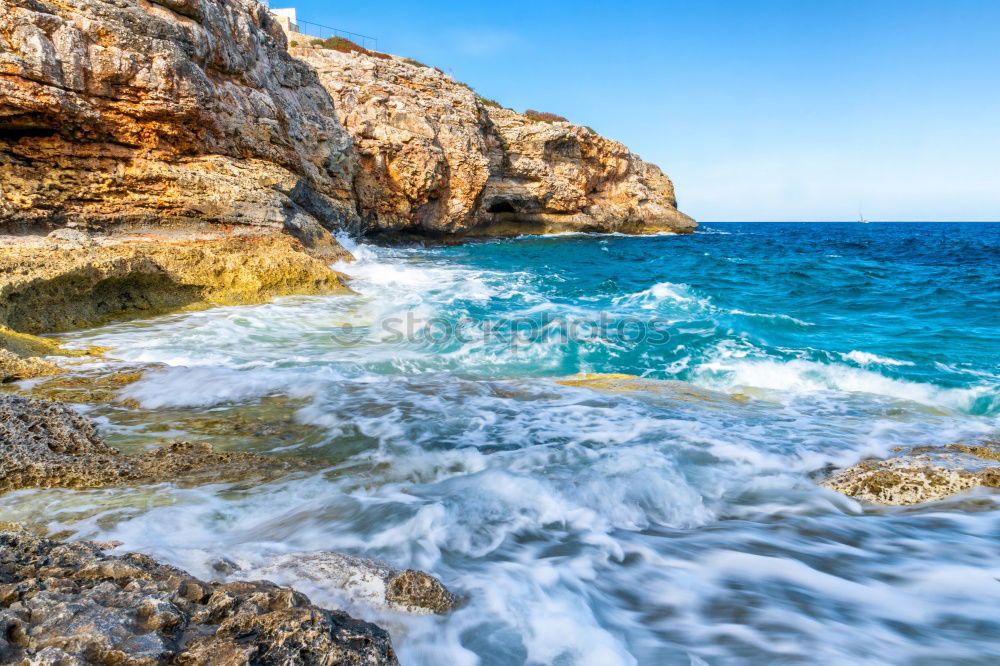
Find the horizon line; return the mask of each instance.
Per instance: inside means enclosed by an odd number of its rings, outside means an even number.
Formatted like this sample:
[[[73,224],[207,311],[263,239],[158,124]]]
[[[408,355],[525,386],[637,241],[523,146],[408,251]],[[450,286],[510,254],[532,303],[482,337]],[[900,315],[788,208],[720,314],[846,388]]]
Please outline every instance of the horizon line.
[[[695,220],[700,224],[714,224],[721,223],[744,224],[767,224],[772,223],[776,224],[785,223],[821,224],[834,223],[865,224],[855,220],[802,220],[788,219],[786,220]],[[956,224],[999,224],[1000,220],[869,220],[865,223],[887,223],[891,224],[902,223]]]

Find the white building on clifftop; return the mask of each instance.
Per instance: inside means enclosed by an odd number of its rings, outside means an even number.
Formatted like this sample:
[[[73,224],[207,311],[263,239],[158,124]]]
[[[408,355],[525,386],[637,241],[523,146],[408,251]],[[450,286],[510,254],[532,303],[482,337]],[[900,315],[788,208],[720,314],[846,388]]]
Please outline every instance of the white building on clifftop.
[[[312,23],[308,21],[299,21],[296,8],[271,8],[265,3],[269,11],[283,31],[290,46],[305,46],[314,40],[332,37],[341,37],[354,42],[368,49],[377,50],[378,42],[376,38],[370,36]]]
[[[269,8],[270,13],[274,16],[287,37],[291,33],[298,33],[297,17],[295,8],[285,8],[283,9]]]

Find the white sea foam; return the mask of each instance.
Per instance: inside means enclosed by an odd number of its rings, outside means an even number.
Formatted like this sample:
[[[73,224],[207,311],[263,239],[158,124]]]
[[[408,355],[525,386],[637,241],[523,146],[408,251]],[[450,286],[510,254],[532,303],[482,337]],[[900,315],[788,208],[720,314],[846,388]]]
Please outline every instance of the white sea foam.
[[[572,370],[605,372],[634,349],[600,340],[571,345],[554,338],[499,345],[479,337],[450,345],[392,342],[378,331],[348,344],[333,336],[350,327],[367,330],[383,317],[413,312],[417,325],[505,301],[507,317],[557,315],[587,319],[605,302],[624,314],[653,312],[676,321],[734,315],[800,322],[787,315],[734,311],[692,286],[663,281],[629,295],[558,302],[528,272],[484,270],[407,250],[374,248],[343,239],[358,261],[336,266],[350,277],[357,295],[285,299],[263,306],[218,309],[105,328],[72,336],[79,344],[111,345],[122,360],[161,363],[121,392],[150,410],[191,408],[198,413],[275,394],[304,398],[293,418],[325,431],[327,439],[308,451],[325,459],[323,471],[257,484],[74,491],[25,491],[0,497],[4,517],[77,530],[77,536],[119,541],[204,577],[218,576],[210,563],[222,555],[253,571],[271,557],[295,551],[342,550],[432,572],[467,600],[446,618],[406,618],[318,588],[306,590],[316,600],[388,626],[403,664],[459,664],[888,663],[974,660],[995,651],[995,536],[1000,530],[997,495],[978,494],[975,514],[941,508],[877,512],[815,484],[810,473],[904,446],[974,439],[995,431],[996,419],[962,415],[991,388],[947,388],[897,378],[907,363],[856,350],[842,356],[819,349],[771,346],[738,330],[708,347],[693,332],[674,356],[647,357],[651,376],[681,375],[695,384],[665,384],[622,393],[557,384],[549,379]],[[737,390],[753,396],[739,403],[726,395]]]
[[[668,282],[660,282],[649,288],[633,294],[615,297],[613,303],[620,306],[633,306],[645,309],[655,309],[664,304],[680,304],[690,307],[705,307],[709,305],[709,300],[696,294],[689,285],[681,284],[676,284]]]
[[[762,388],[797,394],[821,391],[837,391],[851,393],[866,393],[889,397],[960,412],[971,410],[977,400],[995,393],[991,387],[944,388],[934,385],[891,378],[870,370],[845,365],[821,363],[799,359],[781,360],[762,358],[742,358],[735,354],[727,354],[702,363],[695,372],[697,381],[717,390],[732,391],[744,387]]]
[[[871,353],[854,350],[842,356],[847,360],[852,361],[860,365],[865,366],[876,364],[891,366],[913,366],[914,362],[893,359],[876,355]]]
[[[729,310],[730,314],[742,315],[752,317],[758,317],[772,319],[780,319],[792,322],[801,326],[813,326],[814,324],[796,318],[785,314],[778,314],[758,313],[748,312],[737,309]]]

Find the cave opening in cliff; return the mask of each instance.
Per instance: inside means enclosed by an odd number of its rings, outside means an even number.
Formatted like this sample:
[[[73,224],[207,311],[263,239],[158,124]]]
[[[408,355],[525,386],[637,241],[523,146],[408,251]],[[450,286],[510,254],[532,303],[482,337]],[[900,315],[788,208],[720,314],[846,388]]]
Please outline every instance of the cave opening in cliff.
[[[492,202],[488,208],[488,213],[513,213],[517,211],[514,206],[510,201],[502,200]]]

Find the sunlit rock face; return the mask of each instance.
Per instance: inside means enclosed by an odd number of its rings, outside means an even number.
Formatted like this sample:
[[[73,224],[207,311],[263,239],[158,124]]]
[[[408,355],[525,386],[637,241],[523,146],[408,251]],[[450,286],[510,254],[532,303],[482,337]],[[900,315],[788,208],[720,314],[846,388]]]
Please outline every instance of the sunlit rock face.
[[[395,58],[297,47],[290,52],[315,68],[334,101],[339,120],[353,137],[359,168],[355,183],[358,211],[367,231],[401,231],[487,235],[570,231],[681,232],[694,230],[694,221],[677,210],[672,183],[656,166],[646,163],[620,143],[568,122],[541,122],[481,99],[474,91],[437,70]]]
[[[0,232],[69,225],[91,228],[149,225],[246,224],[278,228],[301,227],[317,220],[330,228],[356,222],[351,192],[354,168],[350,137],[338,123],[331,100],[310,67],[288,55],[282,33],[264,6],[251,0],[173,0],[108,2],[101,0],[1,0],[0,17]]]
[[[286,38],[266,8],[251,0],[126,0],[118,3],[101,0],[1,0],[0,13],[0,231],[21,231],[69,225],[105,229],[151,225],[196,228],[222,224],[257,225],[315,237],[316,228],[490,235],[558,231],[689,231],[695,223],[677,210],[670,179],[622,145],[568,122],[541,122],[491,104],[441,72],[393,57],[302,48],[286,49]]]
[[[285,235],[265,234],[199,238],[187,235],[177,238],[162,235],[157,237],[91,236],[89,244],[64,244],[34,237],[14,243],[0,243],[0,325],[25,333],[39,333],[83,328],[114,320],[150,316],[193,306],[260,303],[280,295],[348,292],[341,275],[330,269],[324,262],[309,255],[298,241]],[[6,339],[0,337],[0,349],[10,346]]]

